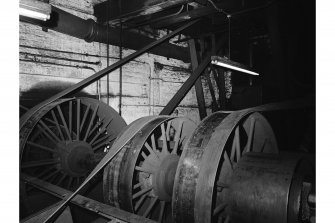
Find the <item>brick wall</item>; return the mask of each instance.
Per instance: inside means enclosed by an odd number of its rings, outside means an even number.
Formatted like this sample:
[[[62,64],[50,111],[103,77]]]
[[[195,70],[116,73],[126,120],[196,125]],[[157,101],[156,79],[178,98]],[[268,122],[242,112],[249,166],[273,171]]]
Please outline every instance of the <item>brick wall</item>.
[[[20,100],[23,105],[31,107],[38,102],[51,96],[63,89],[86,78],[107,66],[107,44],[95,43],[88,43],[82,40],[50,30],[44,32],[40,27],[26,23],[20,21]],[[190,64],[180,61],[146,53],[140,57],[124,66],[122,70],[122,115],[127,123],[144,116],[158,114],[173,96],[190,74]],[[92,0],[51,0],[50,3],[82,18],[94,18]],[[199,118],[194,87],[176,109],[175,114],[187,116],[199,123]],[[110,74],[109,84],[110,88],[108,97],[111,106],[118,111],[120,93],[119,84],[119,69]],[[98,83],[94,83],[84,89],[80,94],[93,96],[105,102],[107,101],[107,85],[106,76]],[[109,65],[119,60],[119,46],[109,46]],[[203,81],[207,107],[211,101],[207,85]],[[135,51],[130,49],[122,49],[123,57]]]

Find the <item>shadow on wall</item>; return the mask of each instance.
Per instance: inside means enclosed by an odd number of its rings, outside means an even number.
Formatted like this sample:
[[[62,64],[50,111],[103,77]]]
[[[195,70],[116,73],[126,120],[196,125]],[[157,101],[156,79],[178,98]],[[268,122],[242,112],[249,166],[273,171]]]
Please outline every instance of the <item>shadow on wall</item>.
[[[39,103],[68,88],[73,85],[73,83],[58,81],[43,81],[45,82],[40,82],[31,87],[28,91],[22,92],[20,92],[20,96],[19,101],[20,105],[20,117],[25,113],[25,109],[21,107],[22,106],[26,108],[31,108],[38,104]],[[81,91],[77,93],[72,96],[79,97],[84,97],[97,98],[97,95],[93,95],[88,93],[84,91]]]

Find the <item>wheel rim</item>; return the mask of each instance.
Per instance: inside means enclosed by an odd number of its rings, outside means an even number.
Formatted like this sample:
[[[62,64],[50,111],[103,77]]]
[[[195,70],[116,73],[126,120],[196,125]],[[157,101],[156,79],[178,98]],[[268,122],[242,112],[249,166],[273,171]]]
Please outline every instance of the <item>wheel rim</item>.
[[[185,118],[158,118],[156,122],[152,122],[142,129],[140,134],[136,135],[126,147],[128,149],[123,149],[120,157],[118,157],[119,161],[114,161],[105,169],[104,176],[104,183],[112,178],[110,182],[108,191],[104,189],[107,202],[126,210],[161,222],[168,222],[172,221],[171,205],[172,193],[176,168],[184,145],[189,135],[195,128],[195,124],[191,121]],[[113,189],[118,193],[109,196]]]
[[[108,150],[111,146],[117,135],[126,125],[123,119],[112,108],[105,104],[94,99],[88,98],[62,99],[52,103],[35,112],[33,116],[28,120],[20,131],[20,164],[21,172],[35,177],[69,190],[75,190],[83,181],[89,172]]]
[[[261,152],[269,152],[274,153],[278,152],[277,142],[270,126],[264,117],[258,113],[247,113],[242,111],[229,114],[221,112],[214,113],[202,121],[186,144],[176,172],[173,199],[173,215],[176,222],[229,222],[229,218],[225,215],[226,199],[226,193],[225,189],[229,184],[229,178],[235,165],[243,154],[248,151]]]

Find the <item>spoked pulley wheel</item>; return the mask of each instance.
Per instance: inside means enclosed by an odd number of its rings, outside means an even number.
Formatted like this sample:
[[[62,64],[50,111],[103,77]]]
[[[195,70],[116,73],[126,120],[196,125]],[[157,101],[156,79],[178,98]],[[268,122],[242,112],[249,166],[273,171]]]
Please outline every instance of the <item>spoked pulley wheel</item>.
[[[276,139],[270,125],[260,113],[254,112],[239,111],[229,114],[222,112],[216,112],[209,116],[201,122],[186,144],[182,155],[179,162],[175,177],[174,192],[172,200],[173,212],[173,217],[176,222],[194,222],[198,223],[207,222],[229,222],[229,217],[226,210],[227,204],[227,191],[234,168],[241,158],[246,152],[277,153],[278,151]]]
[[[125,121],[120,117],[116,111],[104,103],[91,98],[71,98],[69,99],[60,99],[45,106],[36,112],[25,122],[20,130],[20,165],[21,173],[29,175],[69,190],[74,190],[83,182],[86,177],[108,150],[117,136],[126,125]]]
[[[188,119],[179,117],[159,116],[154,118],[149,116],[148,122],[129,142],[120,152],[118,156],[105,168],[104,172],[103,181],[104,197],[106,202],[120,208],[160,222],[172,222],[171,201],[176,168],[184,146],[190,135],[196,127],[195,123]],[[138,123],[134,122],[128,128],[133,127]]]

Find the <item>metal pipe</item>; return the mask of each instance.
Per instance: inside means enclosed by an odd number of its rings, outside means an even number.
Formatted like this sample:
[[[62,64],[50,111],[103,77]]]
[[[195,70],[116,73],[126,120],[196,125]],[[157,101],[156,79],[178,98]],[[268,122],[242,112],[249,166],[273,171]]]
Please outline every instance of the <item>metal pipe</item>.
[[[120,45],[120,29],[104,26],[97,23],[92,19],[88,19],[86,20],[51,5],[51,11],[52,9],[50,20],[46,21],[41,21],[22,16],[20,16],[20,20],[41,26],[41,27],[59,32],[90,42],[97,42],[115,45]],[[169,43],[165,43],[158,47],[149,51],[154,54],[187,62],[189,61],[189,57],[187,48],[181,47]],[[154,41],[154,39],[129,31],[123,31],[123,47],[131,49],[138,50]]]

